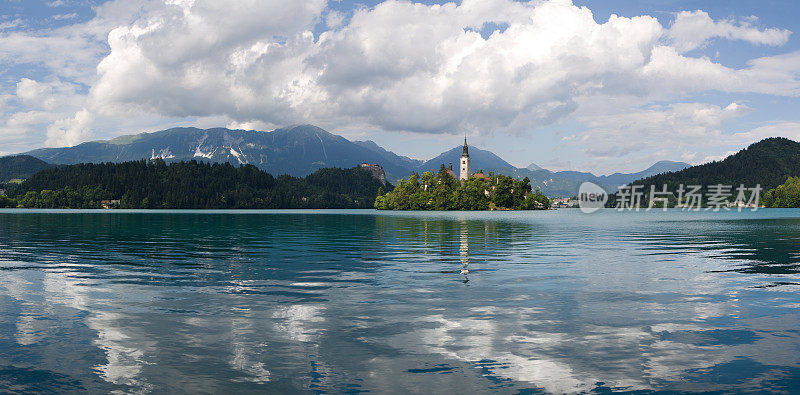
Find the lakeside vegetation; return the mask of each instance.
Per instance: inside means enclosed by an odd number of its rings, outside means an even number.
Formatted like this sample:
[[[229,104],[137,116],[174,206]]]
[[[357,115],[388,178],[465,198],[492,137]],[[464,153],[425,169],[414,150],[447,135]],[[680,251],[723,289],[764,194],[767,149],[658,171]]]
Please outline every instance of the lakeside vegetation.
[[[511,177],[491,173],[486,177],[472,177],[461,182],[447,172],[443,164],[438,173],[425,172],[421,175],[414,173],[407,179],[401,179],[393,191],[379,194],[375,200],[375,208],[382,210],[474,210],[507,209],[523,210],[546,209],[550,207],[550,200],[539,191],[532,192],[529,179],[517,180]]]
[[[787,181],[783,184],[766,192],[764,196],[763,203],[765,207],[776,208],[800,208],[800,177],[789,177]]]
[[[227,163],[208,163],[193,161],[167,164],[162,159],[118,163],[84,164],[64,166],[42,170],[20,184],[5,186],[7,197],[0,197],[0,207],[93,209],[108,206],[132,209],[265,209],[288,208],[372,208],[379,189],[392,189],[391,183],[385,187],[366,170],[357,167],[349,169],[329,168],[319,170],[305,177],[294,177],[286,175],[275,177],[251,165],[237,167]]]

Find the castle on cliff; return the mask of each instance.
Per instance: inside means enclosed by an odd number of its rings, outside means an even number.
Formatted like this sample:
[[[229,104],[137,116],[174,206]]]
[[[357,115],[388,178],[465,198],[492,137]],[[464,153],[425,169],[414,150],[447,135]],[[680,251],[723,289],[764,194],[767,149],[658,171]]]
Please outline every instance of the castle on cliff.
[[[372,176],[378,180],[385,186],[387,182],[386,175],[384,170],[381,165],[377,164],[361,163],[360,167],[369,171],[372,175]]]

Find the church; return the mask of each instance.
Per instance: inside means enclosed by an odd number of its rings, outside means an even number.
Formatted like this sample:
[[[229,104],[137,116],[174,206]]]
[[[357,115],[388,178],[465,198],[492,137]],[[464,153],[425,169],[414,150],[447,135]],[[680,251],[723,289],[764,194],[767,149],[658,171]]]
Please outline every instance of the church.
[[[460,161],[460,171],[459,180],[466,180],[470,178],[471,172],[471,161],[469,156],[466,135],[465,137],[462,154]]]
[[[469,154],[468,146],[466,136],[462,150],[462,155],[460,159],[460,171],[458,175],[454,172],[452,163],[447,167],[444,168],[447,173],[454,178],[460,181],[467,180],[472,177],[477,177],[491,183],[491,179],[482,172],[472,174],[471,160]]]

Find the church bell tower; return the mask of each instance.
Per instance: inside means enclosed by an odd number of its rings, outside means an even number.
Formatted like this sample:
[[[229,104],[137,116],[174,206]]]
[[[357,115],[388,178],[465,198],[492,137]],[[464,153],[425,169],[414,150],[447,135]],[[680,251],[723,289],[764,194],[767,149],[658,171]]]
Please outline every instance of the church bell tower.
[[[471,161],[469,156],[466,135],[463,148],[462,156],[460,160],[460,173],[459,180],[466,180],[470,177],[471,173]]]

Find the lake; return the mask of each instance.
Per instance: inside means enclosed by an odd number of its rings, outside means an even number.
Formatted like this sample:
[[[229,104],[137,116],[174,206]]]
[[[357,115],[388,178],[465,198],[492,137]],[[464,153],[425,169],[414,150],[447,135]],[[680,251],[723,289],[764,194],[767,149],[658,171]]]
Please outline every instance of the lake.
[[[797,391],[800,386],[800,210],[782,209],[736,212],[618,212],[606,209],[590,215],[569,209],[537,212],[403,213],[367,211],[64,211],[0,210],[0,392],[274,393],[315,392],[475,393],[657,391]]]

